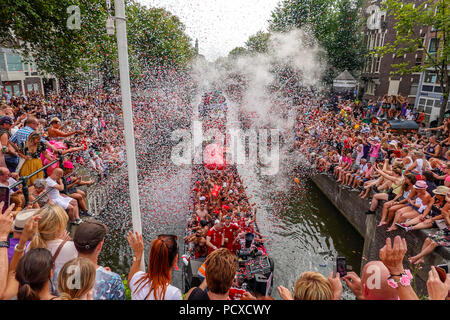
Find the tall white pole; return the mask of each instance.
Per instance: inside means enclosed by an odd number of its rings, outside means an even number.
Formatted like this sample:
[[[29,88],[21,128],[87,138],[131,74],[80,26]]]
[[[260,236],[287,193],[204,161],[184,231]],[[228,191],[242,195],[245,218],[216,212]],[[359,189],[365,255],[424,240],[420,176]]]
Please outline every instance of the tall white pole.
[[[137,174],[136,158],[132,111],[128,56],[127,37],[125,11],[124,0],[115,0],[115,10],[116,32],[118,48],[119,65],[123,115],[125,140],[126,146],[127,162],[131,207],[133,230],[142,234],[141,216],[140,211]],[[145,263],[143,258],[141,261],[141,269],[145,271]]]

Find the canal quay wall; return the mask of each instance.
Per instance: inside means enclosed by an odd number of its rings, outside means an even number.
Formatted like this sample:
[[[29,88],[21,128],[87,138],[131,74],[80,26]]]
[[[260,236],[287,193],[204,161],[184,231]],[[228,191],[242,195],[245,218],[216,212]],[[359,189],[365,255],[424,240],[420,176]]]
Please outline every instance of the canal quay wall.
[[[364,239],[364,246],[362,256],[361,270],[368,261],[375,260],[379,260],[379,250],[385,245],[387,237],[393,238],[398,235],[405,238],[407,243],[407,252],[404,263],[405,268],[409,268],[416,275],[415,286],[419,296],[423,296],[427,294],[426,285],[429,270],[431,266],[450,262],[450,248],[439,247],[431,254],[425,257],[425,264],[419,264],[423,268],[418,268],[410,265],[406,258],[416,255],[421,251],[422,245],[430,233],[437,229],[429,229],[406,232],[401,229],[391,232],[386,232],[386,227],[376,227],[381,219],[381,215],[382,201],[379,205],[374,215],[366,215],[365,213],[369,207],[369,199],[362,199],[358,196],[358,192],[352,191],[344,188],[335,181],[334,177],[323,174],[317,174],[312,179],[316,185],[359,233]]]

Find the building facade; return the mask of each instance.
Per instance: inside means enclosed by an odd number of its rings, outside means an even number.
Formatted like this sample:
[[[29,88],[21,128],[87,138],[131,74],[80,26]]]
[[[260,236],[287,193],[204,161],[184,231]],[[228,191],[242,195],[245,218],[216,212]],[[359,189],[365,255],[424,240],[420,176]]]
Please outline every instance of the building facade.
[[[362,86],[364,90],[364,99],[368,100],[373,99],[377,100],[382,98],[386,95],[401,95],[408,98],[409,105],[414,105],[416,99],[420,78],[420,73],[416,73],[407,75],[391,75],[391,71],[393,71],[392,64],[399,63],[407,61],[412,64],[422,64],[423,54],[420,50],[414,54],[407,54],[400,56],[393,55],[377,56],[374,55],[366,57],[365,65],[362,71]],[[364,11],[366,23],[363,29],[366,48],[370,51],[376,48],[395,41],[396,36],[394,27],[395,21],[394,16],[389,16],[382,9],[381,0],[368,0],[365,5]],[[426,34],[426,30],[419,29],[415,31],[417,35],[425,40]],[[417,5],[423,2],[423,0],[412,1]]]
[[[430,68],[429,70],[421,73],[417,93],[415,104],[415,108],[420,112],[425,112],[425,117],[424,121],[428,123],[438,119],[439,117],[442,100],[442,91],[438,81],[437,75],[434,69]],[[429,29],[426,35],[424,43],[424,50],[427,50],[430,55],[436,54],[439,44],[438,31],[431,28]],[[450,100],[447,104],[447,110],[450,109]],[[450,73],[450,66],[447,67]]]
[[[33,92],[37,92],[43,94],[48,91],[57,90],[58,86],[57,78],[42,73],[37,70],[36,63],[32,62],[27,62],[19,53],[12,49],[4,48],[0,47],[0,78],[1,90],[2,92],[6,91],[11,96],[18,96],[27,94]]]

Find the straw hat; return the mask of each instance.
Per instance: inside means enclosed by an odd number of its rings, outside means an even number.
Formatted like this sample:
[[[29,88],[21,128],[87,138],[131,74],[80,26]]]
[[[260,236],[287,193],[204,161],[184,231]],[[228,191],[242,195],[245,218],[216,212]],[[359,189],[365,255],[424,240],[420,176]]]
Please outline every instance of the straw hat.
[[[22,232],[23,229],[27,221],[33,216],[34,216],[39,209],[28,209],[22,211],[17,214],[14,221],[13,230],[17,232]]]
[[[448,192],[449,193],[450,192],[450,188],[449,188],[445,186],[438,186],[437,188],[432,191],[435,194],[442,195],[446,196]]]

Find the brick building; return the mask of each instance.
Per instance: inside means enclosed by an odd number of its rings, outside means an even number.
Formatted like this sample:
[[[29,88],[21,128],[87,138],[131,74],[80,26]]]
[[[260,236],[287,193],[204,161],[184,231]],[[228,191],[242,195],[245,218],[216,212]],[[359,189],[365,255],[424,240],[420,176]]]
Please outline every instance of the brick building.
[[[402,76],[390,74],[393,69],[391,64],[407,61],[411,64],[422,64],[424,53],[420,50],[414,54],[407,54],[400,56],[390,55],[386,55],[382,57],[372,56],[366,57],[366,59],[361,78],[362,82],[361,85],[364,91],[364,96],[365,100],[382,98],[385,95],[401,95],[408,98],[408,102],[413,106],[415,102],[420,78],[420,73],[416,73]],[[386,12],[382,11],[381,0],[370,0],[366,2],[364,9],[364,16],[366,20],[366,24],[363,31],[364,33],[365,44],[368,50],[373,49],[395,41],[394,16],[387,16]],[[425,40],[428,30],[415,29],[417,36]],[[417,5],[425,1],[423,0],[412,1]]]
[[[17,96],[33,92],[38,92],[42,94],[49,90],[57,90],[58,83],[56,78],[38,71],[35,62],[28,62],[17,52],[11,49],[0,47],[0,86],[1,91],[6,91],[11,95]]]

